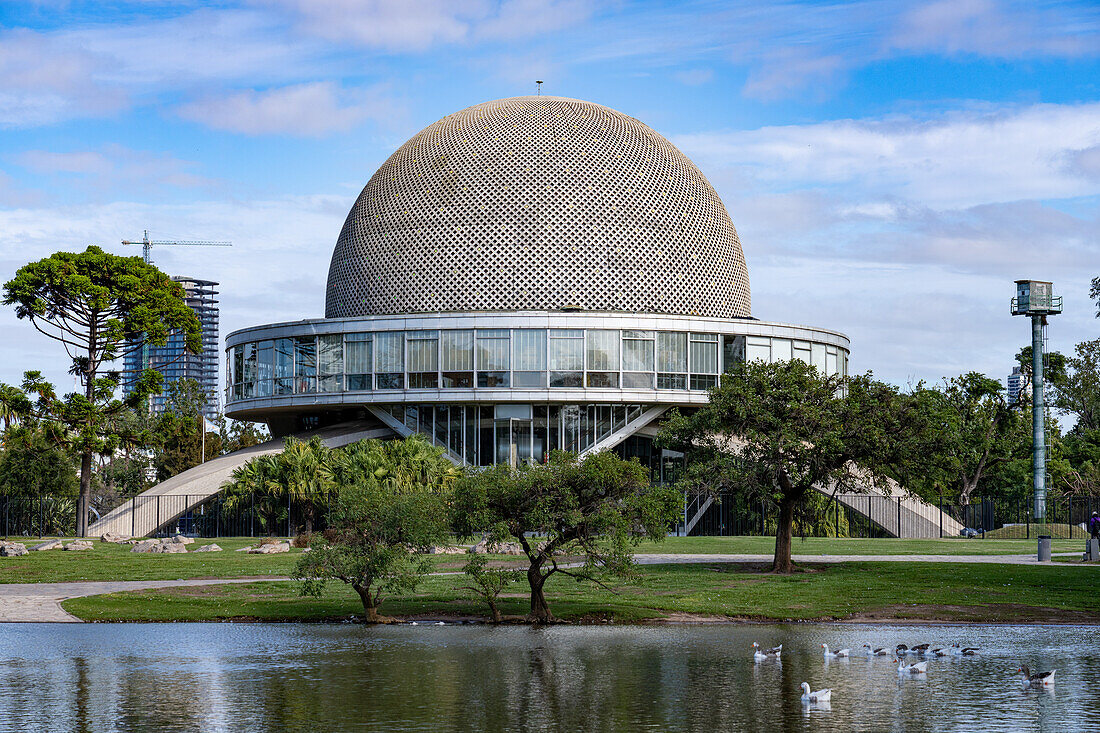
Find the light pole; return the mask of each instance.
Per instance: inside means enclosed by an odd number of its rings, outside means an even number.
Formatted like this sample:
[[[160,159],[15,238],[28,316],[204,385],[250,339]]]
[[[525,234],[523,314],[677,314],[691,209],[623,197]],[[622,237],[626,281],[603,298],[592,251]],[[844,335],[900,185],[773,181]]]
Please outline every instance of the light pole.
[[[1048,317],[1062,312],[1062,296],[1054,296],[1051,282],[1028,280],[1016,280],[1017,296],[1011,300],[1012,314],[1030,316],[1032,323],[1032,392],[1033,444],[1033,481],[1034,503],[1033,518],[1040,523],[1045,523],[1046,494],[1045,479],[1046,475],[1045,406],[1043,365],[1044,331]]]

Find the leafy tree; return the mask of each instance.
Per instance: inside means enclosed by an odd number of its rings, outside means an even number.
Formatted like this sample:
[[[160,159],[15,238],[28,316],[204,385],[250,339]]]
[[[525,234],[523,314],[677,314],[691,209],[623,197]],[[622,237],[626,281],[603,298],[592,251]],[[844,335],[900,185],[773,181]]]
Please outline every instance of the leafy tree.
[[[239,450],[257,445],[270,439],[270,435],[262,425],[245,421],[223,420],[220,435],[223,454],[228,454]]]
[[[20,388],[10,385],[0,383],[0,422],[3,426],[3,430],[6,435],[15,425],[32,414],[33,406],[29,398]]]
[[[0,493],[12,496],[35,497],[50,496],[76,496],[78,487],[75,459],[72,453],[52,439],[46,431],[38,426],[13,428],[8,434],[4,449],[0,454]]]
[[[161,377],[155,370],[126,374],[107,366],[146,343],[163,346],[172,330],[182,332],[188,351],[201,352],[201,331],[198,319],[185,302],[183,288],[154,267],[135,257],[118,257],[93,246],[80,253],[61,252],[19,268],[14,278],[4,285],[4,305],[14,305],[17,317],[28,320],[37,330],[62,344],[71,361],[70,373],[78,377],[84,391],[60,398],[42,386],[40,375],[35,381],[38,388],[40,415],[64,425],[73,447],[81,456],[80,491],[77,508],[77,534],[86,535],[94,456],[111,454],[118,444],[118,436],[111,431],[110,417],[129,407],[136,407],[160,388]],[[113,397],[123,379],[135,387],[125,402]]]
[[[198,381],[189,378],[171,381],[167,386],[164,411],[156,418],[154,430],[156,447],[155,465],[157,481],[163,481],[222,454],[222,430],[212,431],[207,427],[203,412],[208,397]]]
[[[481,470],[470,470],[456,486],[454,506],[454,525],[459,534],[467,536],[486,531],[491,544],[511,539],[519,543],[528,559],[527,577],[531,592],[529,620],[542,624],[555,620],[543,593],[546,581],[557,573],[580,580],[596,580],[597,571],[603,569],[623,575],[632,567],[632,548],[643,538],[662,540],[682,512],[682,496],[671,486],[651,486],[648,471],[636,461],[626,461],[606,450],[577,459],[573,454],[554,452],[546,465],[496,466]],[[561,568],[556,559],[561,554],[584,556],[584,566],[576,569]],[[542,543],[535,542],[534,536],[546,538]]]
[[[522,575],[518,570],[506,568],[487,568],[488,560],[484,554],[472,554],[463,569],[464,574],[469,578],[470,584],[461,588],[470,591],[486,602],[490,609],[493,624],[502,622],[502,616],[498,606],[498,598],[501,592],[511,584],[520,580]]]
[[[273,535],[287,516],[287,502],[284,495],[279,493],[273,478],[279,473],[276,455],[261,455],[232,470],[229,481],[222,486],[224,500],[223,510],[227,515],[241,511],[246,506],[255,511],[262,527],[269,535]]]
[[[303,594],[320,595],[327,581],[338,580],[351,586],[360,597],[368,622],[380,622],[379,606],[387,595],[412,591],[433,565],[423,552],[448,536],[447,507],[448,478],[440,478],[432,482],[416,483],[406,480],[413,476],[450,476],[449,471],[425,470],[425,466],[394,463],[386,459],[420,453],[418,444],[409,452],[393,445],[403,443],[427,444],[422,437],[416,436],[402,441],[366,441],[358,450],[363,453],[377,453],[375,464],[387,464],[385,470],[360,474],[352,485],[343,485],[326,517],[328,526],[322,538],[311,544],[311,551],[300,558],[294,576],[301,580]],[[439,448],[433,448],[436,462],[448,462]]]
[[[868,376],[824,376],[799,359],[772,364],[755,361],[739,364],[720,386],[711,391],[708,405],[689,415],[673,413],[663,429],[658,442],[686,453],[686,472],[678,485],[685,490],[716,494],[727,491],[779,506],[773,573],[791,573],[791,542],[797,507],[816,487],[854,493],[890,486],[890,480],[911,476],[920,459],[913,449],[928,423],[913,401]]]
[[[999,382],[973,371],[946,381],[942,389],[933,393],[941,399],[943,450],[941,454],[945,471],[954,477],[953,485],[961,504],[966,505],[991,471],[1014,458],[1024,457],[1030,444],[1028,422],[1020,403],[1008,405]]]
[[[1075,348],[1075,355],[1066,359],[1067,372],[1064,378],[1055,385],[1053,403],[1057,409],[1074,415],[1077,420],[1075,431],[1100,431],[1100,339],[1078,343]]]

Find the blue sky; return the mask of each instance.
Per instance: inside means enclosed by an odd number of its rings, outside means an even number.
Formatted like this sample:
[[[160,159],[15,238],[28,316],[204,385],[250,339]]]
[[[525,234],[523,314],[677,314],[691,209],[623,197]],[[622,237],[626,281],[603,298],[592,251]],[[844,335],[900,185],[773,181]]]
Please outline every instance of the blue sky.
[[[444,115],[485,100],[528,94],[540,78],[546,93],[596,101],[641,119],[673,141],[698,164],[721,194],[744,242],[757,318],[836,328],[853,338],[852,367],[901,384],[979,370],[1001,378],[1030,332],[1007,312],[1015,278],[1053,279],[1067,311],[1052,321],[1051,346],[1064,350],[1099,334],[1087,282],[1100,272],[1100,5],[1094,2],[935,0],[931,2],[602,2],[594,0],[250,0],[242,2],[7,2],[0,5],[0,274],[5,280],[29,259],[97,243],[122,253],[118,242],[149,229],[154,238],[232,239],[233,249],[162,248],[153,255],[164,270],[221,281],[223,332],[264,322],[321,316],[328,259],[347,210],[376,167],[407,138]],[[41,368],[60,385],[69,386],[60,350],[6,312],[0,313],[0,380],[16,383],[24,369]]]

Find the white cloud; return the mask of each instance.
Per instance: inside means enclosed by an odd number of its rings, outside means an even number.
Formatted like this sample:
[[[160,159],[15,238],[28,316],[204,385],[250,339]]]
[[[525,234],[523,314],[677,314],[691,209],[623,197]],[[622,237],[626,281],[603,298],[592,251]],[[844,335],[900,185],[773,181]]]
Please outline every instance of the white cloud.
[[[29,127],[54,123],[73,116],[109,114],[125,106],[127,101],[123,91],[102,81],[99,74],[109,65],[108,59],[77,46],[72,46],[47,35],[22,29],[0,33],[0,128]]]
[[[1063,57],[1094,56],[1099,54],[1100,15],[1095,8],[1052,7],[1032,2],[999,2],[995,0],[936,0],[920,4],[904,14],[888,43],[895,48],[908,51],[940,53],[950,55],[967,53],[996,58],[1017,58],[1025,56],[1050,56]]]
[[[264,5],[280,7],[292,13],[305,33],[321,38],[398,52],[421,51],[437,45],[465,42],[475,39],[510,40],[525,38],[571,26],[591,16],[594,3],[590,0],[254,0]]]
[[[377,89],[344,89],[332,82],[316,82],[274,89],[261,92],[250,90],[222,96],[213,96],[183,105],[177,111],[183,118],[202,123],[213,128],[254,135],[275,134],[316,137],[335,132],[345,132],[368,120],[392,122],[400,113],[400,108]]]
[[[49,175],[75,176],[96,198],[101,198],[108,190],[112,194],[141,192],[146,193],[158,187],[167,185],[178,188],[215,187],[217,182],[193,172],[198,163],[181,160],[170,155],[130,149],[114,143],[93,151],[67,151],[27,150],[13,157],[20,166],[38,173]]]
[[[1100,144],[1100,104],[1038,105],[998,112],[954,111],[929,120],[902,118],[834,121],[751,130],[678,136],[673,140],[705,168],[738,179],[748,178],[767,189],[790,190],[808,186],[869,194],[877,198],[898,198],[933,207],[962,208],[990,202],[1084,196],[1100,193],[1100,183],[1065,165],[1068,154]]]
[[[813,53],[797,48],[783,48],[765,55],[765,59],[751,71],[742,91],[748,97],[769,100],[786,98],[795,94],[808,91],[812,98],[825,98],[849,67],[842,55]]]

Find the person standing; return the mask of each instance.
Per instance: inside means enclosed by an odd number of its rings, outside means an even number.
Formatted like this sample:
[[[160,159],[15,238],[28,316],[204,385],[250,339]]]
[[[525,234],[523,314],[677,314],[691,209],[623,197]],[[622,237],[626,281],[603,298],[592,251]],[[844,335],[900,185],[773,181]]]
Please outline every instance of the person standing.
[[[1090,533],[1092,539],[1100,540],[1100,515],[1094,511],[1088,525]]]

